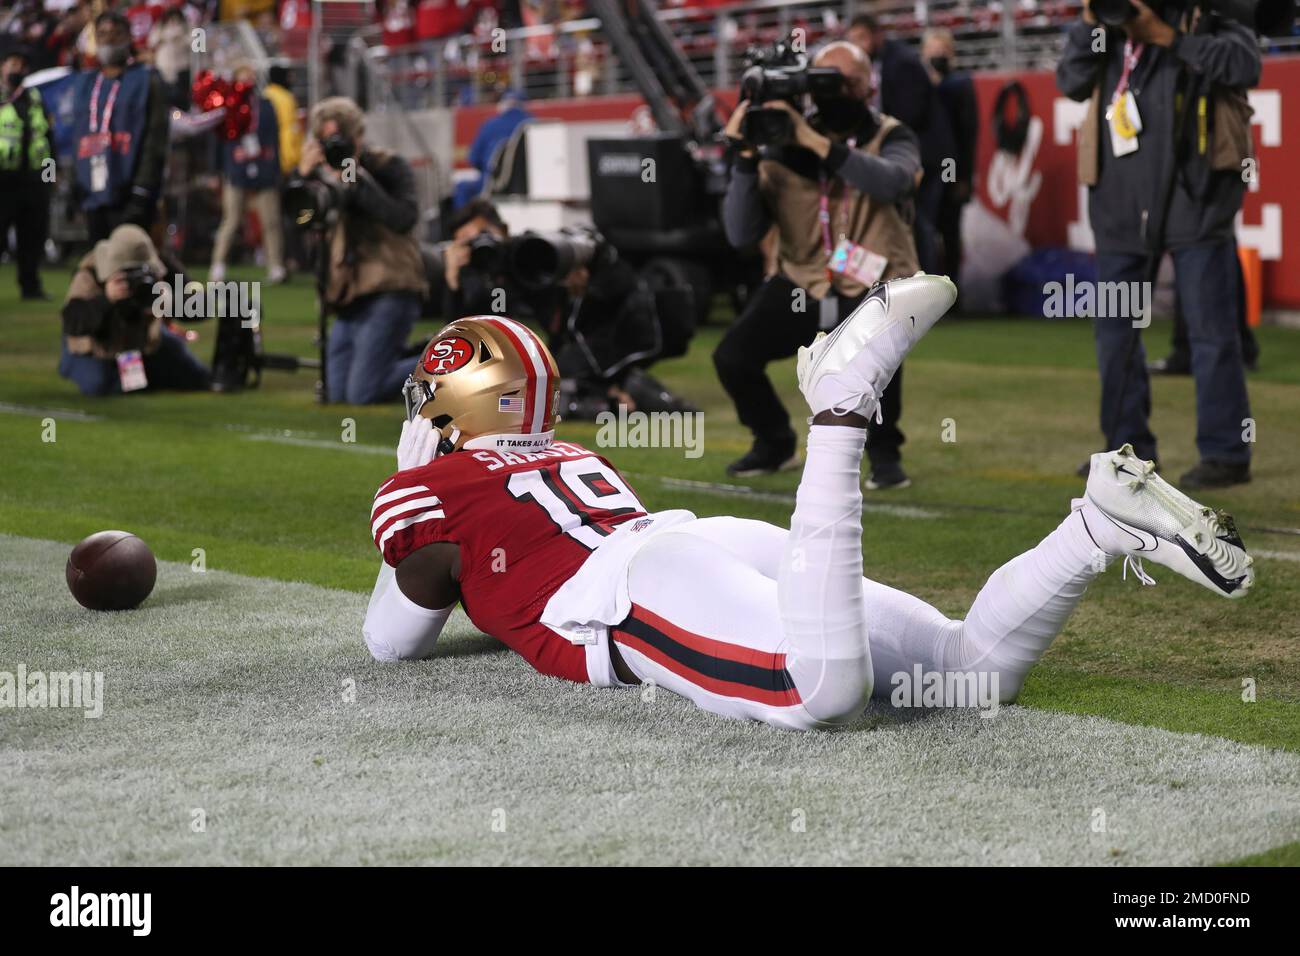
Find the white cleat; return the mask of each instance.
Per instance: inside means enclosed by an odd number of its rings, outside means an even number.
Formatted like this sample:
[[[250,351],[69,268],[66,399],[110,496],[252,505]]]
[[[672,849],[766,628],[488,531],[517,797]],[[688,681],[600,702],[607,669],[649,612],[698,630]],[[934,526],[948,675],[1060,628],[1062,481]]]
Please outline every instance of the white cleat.
[[[948,277],[919,274],[875,285],[856,309],[830,333],[820,333],[810,346],[799,348],[797,370],[799,386],[814,413],[829,410],[839,414],[855,413],[869,417],[877,412],[878,399],[909,351],[954,304],[958,289]]]
[[[1125,549],[1129,559],[1150,559],[1227,598],[1242,598],[1254,584],[1253,558],[1247,554],[1231,516],[1197,503],[1155,474],[1154,463],[1138,458],[1128,443],[1116,451],[1093,454],[1085,496],[1128,538],[1132,546]],[[1154,583],[1137,565],[1136,571],[1144,583]]]

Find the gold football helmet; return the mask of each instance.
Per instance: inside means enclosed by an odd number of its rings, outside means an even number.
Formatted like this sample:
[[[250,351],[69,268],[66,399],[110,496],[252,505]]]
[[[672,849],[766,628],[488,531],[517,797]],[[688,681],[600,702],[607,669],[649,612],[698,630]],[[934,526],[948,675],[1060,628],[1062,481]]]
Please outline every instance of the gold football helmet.
[[[555,360],[543,342],[523,324],[502,316],[477,316],[456,320],[439,331],[429,343],[403,389],[408,419],[428,418],[443,436],[442,453],[466,447],[534,451],[550,445],[558,419],[560,377]]]

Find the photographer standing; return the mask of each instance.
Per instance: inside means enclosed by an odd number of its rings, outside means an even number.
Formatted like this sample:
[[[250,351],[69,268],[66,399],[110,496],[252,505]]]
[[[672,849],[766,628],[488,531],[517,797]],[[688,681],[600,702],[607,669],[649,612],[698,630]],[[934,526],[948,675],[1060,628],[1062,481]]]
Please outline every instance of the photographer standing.
[[[189,351],[181,337],[168,330],[154,311],[154,285],[169,274],[148,235],[138,225],[126,224],[117,227],[108,239],[99,241],[80,263],[71,281],[62,311],[63,345],[58,374],[74,382],[85,396],[102,396],[148,388],[200,390],[210,387],[210,373]]]
[[[311,112],[311,137],[304,145],[298,173],[323,185],[336,207],[321,235],[328,258],[323,294],[324,306],[337,314],[329,335],[326,366],[329,401],[368,404],[398,398],[412,363],[406,352],[406,340],[419,314],[426,283],[420,248],[411,234],[419,219],[414,176],[406,160],[389,152],[364,146],[364,116],[352,99],[333,97],[320,101]]]
[[[28,72],[30,52],[0,36],[0,250],[4,250],[11,224],[16,236],[15,254],[21,297],[25,300],[47,300],[39,274],[41,254],[48,232],[51,188],[43,173],[53,154],[50,120],[38,89],[25,89],[24,81]]]
[[[917,136],[897,120],[870,109],[871,65],[865,54],[851,43],[835,42],[820,51],[813,65],[833,69],[844,76],[841,93],[816,97],[813,122],[782,100],[760,104],[787,113],[793,127],[793,142],[760,148],[744,140],[745,115],[754,107],[743,101],[731,116],[725,132],[738,151],[722,210],[728,241],[738,247],[757,242],[774,222],[778,231],[777,274],[762,285],[720,343],[713,357],[720,379],[736,405],[739,418],[755,435],[752,450],[727,468],[737,477],[768,473],[796,465],[796,436],[786,411],[764,371],[767,362],[793,355],[822,329],[833,328],[857,306],[874,282],[915,274],[919,265],[910,222],[910,203],[922,170]],[[905,438],[896,426],[901,409],[902,368],[881,397],[882,422],[869,425],[867,445],[872,470],[868,489],[905,487],[909,480],[902,469],[900,447]]]
[[[1197,401],[1197,443],[1201,462],[1179,478],[1183,489],[1229,486],[1250,480],[1250,446],[1242,437],[1250,414],[1238,327],[1241,304],[1233,225],[1246,188],[1244,170],[1253,150],[1246,91],[1258,82],[1262,63],[1253,31],[1224,17],[1170,2],[1162,18],[1139,0],[1130,3],[1085,1],[1082,19],[1072,27],[1056,74],[1059,90],[1074,100],[1091,102],[1079,135],[1079,180],[1089,186],[1089,214],[1096,241],[1099,282],[1125,282],[1131,289],[1154,278],[1150,264],[1172,252],[1178,296],[1188,326]],[[1136,315],[1093,319],[1101,381],[1101,424],[1108,449],[1130,442],[1139,458],[1157,460],[1156,439],[1149,426],[1150,386]],[[1096,11],[1114,24],[1101,24]]]
[[[73,100],[73,117],[76,152],[74,192],[85,215],[91,241],[103,240],[120,224],[133,223],[149,230],[155,221],[169,145],[168,98],[159,74],[149,66],[132,62],[130,24],[121,12],[105,11],[94,19],[94,33],[99,70],[86,71],[77,77]]]

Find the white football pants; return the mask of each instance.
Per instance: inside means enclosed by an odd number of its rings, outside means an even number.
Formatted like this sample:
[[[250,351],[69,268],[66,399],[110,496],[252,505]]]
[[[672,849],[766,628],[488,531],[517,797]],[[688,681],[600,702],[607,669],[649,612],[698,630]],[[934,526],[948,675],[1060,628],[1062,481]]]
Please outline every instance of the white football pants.
[[[979,593],[965,620],[952,620],[917,597],[863,578],[860,471],[865,431],[844,426],[812,426],[790,531],[759,521],[727,517],[698,519],[655,536],[635,555],[629,568],[630,616],[609,633],[634,675],[687,698],[710,712],[796,729],[836,726],[859,719],[872,693],[898,701],[903,688],[911,689],[904,706],[980,704],[962,693],[992,687],[995,702],[1015,699],[1027,672],[1049,646],[1091,581],[1111,557],[1095,544],[1086,525],[1093,505],[1081,503],[1041,544],[998,569]],[[937,690],[923,701],[917,677]]]

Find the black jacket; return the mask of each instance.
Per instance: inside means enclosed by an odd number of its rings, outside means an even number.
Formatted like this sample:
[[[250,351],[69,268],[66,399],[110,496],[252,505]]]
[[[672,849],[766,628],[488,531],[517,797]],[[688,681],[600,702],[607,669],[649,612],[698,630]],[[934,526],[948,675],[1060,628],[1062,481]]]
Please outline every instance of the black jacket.
[[[884,41],[877,54],[881,103],[881,112],[894,117],[909,127],[918,137],[923,168],[929,173],[938,173],[944,159],[955,156],[954,136],[947,115],[940,102],[937,90],[916,52],[904,42],[890,39]]]
[[[1171,175],[1177,176],[1164,231],[1164,250],[1233,236],[1233,221],[1246,189],[1241,173],[1233,171],[1211,173],[1185,149],[1175,150],[1175,94],[1184,66],[1195,79],[1198,91],[1211,91],[1215,86],[1243,90],[1258,84],[1262,63],[1254,34],[1245,26],[1214,18],[1206,35],[1179,35],[1172,48],[1146,47],[1130,79],[1142,124],[1138,151],[1116,158],[1112,153],[1110,132],[1103,115],[1101,119],[1098,182],[1090,189],[1089,214],[1099,254],[1143,254],[1150,251],[1164,189]],[[1104,53],[1093,53],[1092,26],[1080,20],[1068,31],[1066,47],[1057,68],[1057,84],[1062,93],[1076,101],[1086,101],[1100,84],[1102,114],[1107,109],[1122,72],[1126,36],[1119,30],[1108,30]],[[1176,8],[1168,17],[1178,17]]]
[[[939,101],[950,123],[954,141],[956,168],[956,178],[959,183],[973,183],[979,127],[978,107],[974,84],[968,73],[956,72],[945,75],[938,86]]]

